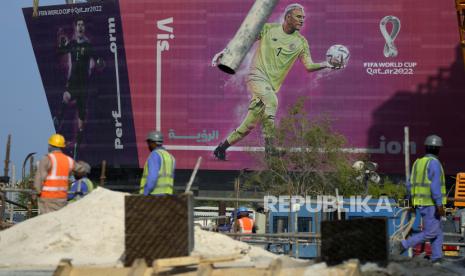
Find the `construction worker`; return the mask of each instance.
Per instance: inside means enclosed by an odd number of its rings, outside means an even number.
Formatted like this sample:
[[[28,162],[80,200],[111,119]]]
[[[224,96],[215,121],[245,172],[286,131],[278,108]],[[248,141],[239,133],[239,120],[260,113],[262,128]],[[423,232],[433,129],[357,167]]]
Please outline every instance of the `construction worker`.
[[[148,133],[146,140],[148,147],[151,152],[144,166],[142,178],[140,184],[140,194],[146,195],[167,194],[173,194],[175,159],[162,145],[163,143],[163,134],[159,131],[152,131]]]
[[[413,166],[410,179],[410,183],[407,184],[407,189],[411,199],[414,208],[418,208],[423,221],[423,231],[417,234],[413,235],[409,238],[398,243],[394,249],[395,253],[402,253],[409,248],[413,247],[430,239],[432,251],[431,260],[434,263],[440,263],[442,256],[443,233],[441,223],[441,217],[445,215],[444,207],[447,202],[444,171],[438,158],[439,151],[443,144],[442,139],[436,135],[429,135],[424,142],[426,155],[416,160]]]
[[[246,207],[240,206],[237,210],[237,224],[233,225],[234,227],[231,229],[237,230],[241,233],[250,234],[255,232],[254,220],[249,217],[249,213]]]
[[[46,155],[40,160],[34,182],[34,187],[39,197],[38,201],[39,213],[43,214],[58,210],[64,207],[67,203],[68,180],[72,170],[77,171],[81,170],[80,165],[75,162],[72,158],[64,154],[62,150],[65,146],[65,138],[59,134],[52,134],[48,141],[48,154]]]
[[[226,160],[226,149],[244,139],[255,127],[259,122],[262,126],[263,133],[265,140],[265,153],[270,154],[281,154],[273,146],[275,118],[278,106],[278,101],[277,94],[288,73],[297,59],[300,60],[308,72],[313,72],[326,68],[337,69],[342,67],[342,61],[335,64],[330,64],[327,62],[316,63],[312,60],[307,39],[299,33],[304,23],[305,17],[304,8],[302,5],[294,3],[287,6],[284,11],[284,18],[282,24],[278,23],[266,23],[260,33],[257,39],[259,43],[252,62],[247,78],[247,88],[251,94],[252,98],[249,104],[247,114],[241,124],[235,130],[230,133],[228,137],[215,148],[213,155],[219,160]],[[224,50],[215,55],[212,61],[213,67],[217,65],[223,54]]]
[[[93,189],[93,184],[91,180],[87,177],[91,170],[91,168],[89,164],[83,161],[76,162],[81,165],[81,170],[74,172],[75,181],[71,185],[71,187],[68,193],[68,201],[76,201],[90,193]]]

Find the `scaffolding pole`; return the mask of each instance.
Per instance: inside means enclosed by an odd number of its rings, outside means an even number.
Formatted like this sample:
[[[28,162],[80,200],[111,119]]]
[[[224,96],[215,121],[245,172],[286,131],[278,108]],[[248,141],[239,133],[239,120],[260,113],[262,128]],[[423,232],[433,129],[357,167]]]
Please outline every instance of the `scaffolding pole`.
[[[455,0],[456,4],[457,16],[459,31],[460,41],[460,45],[462,53],[462,57],[465,65],[465,0]]]

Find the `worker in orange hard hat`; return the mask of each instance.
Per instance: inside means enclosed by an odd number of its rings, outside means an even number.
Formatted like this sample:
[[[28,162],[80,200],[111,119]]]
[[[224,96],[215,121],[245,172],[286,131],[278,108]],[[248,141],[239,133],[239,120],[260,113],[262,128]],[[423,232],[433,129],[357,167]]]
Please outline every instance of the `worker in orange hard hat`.
[[[39,197],[38,201],[39,213],[42,214],[58,210],[64,207],[67,203],[68,179],[73,170],[80,170],[80,165],[76,163],[73,159],[62,152],[62,150],[65,146],[65,138],[59,134],[52,134],[48,141],[48,154],[41,159],[38,166],[34,181],[34,187]]]

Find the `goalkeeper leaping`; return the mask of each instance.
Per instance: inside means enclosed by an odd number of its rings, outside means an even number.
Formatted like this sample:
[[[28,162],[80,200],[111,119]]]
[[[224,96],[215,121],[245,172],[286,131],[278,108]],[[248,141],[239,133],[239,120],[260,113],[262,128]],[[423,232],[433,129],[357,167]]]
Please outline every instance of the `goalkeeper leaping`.
[[[104,61],[96,56],[92,45],[85,34],[85,22],[83,18],[78,18],[73,22],[74,34],[73,39],[69,40],[67,36],[60,29],[58,37],[58,54],[63,55],[67,55],[67,76],[66,89],[63,96],[61,107],[58,113],[53,119],[56,131],[61,131],[65,111],[68,107],[69,103],[75,102],[77,107],[77,116],[78,128],[73,151],[74,159],[77,159],[79,148],[83,138],[83,133],[85,128],[87,113],[88,88],[91,74],[96,70],[102,70],[104,66]]]
[[[265,140],[265,153],[272,153],[272,141],[274,134],[274,123],[278,105],[278,100],[276,94],[279,90],[287,74],[296,60],[300,59],[308,72],[313,72],[326,68],[339,69],[343,64],[329,64],[328,62],[314,63],[311,57],[308,42],[299,32],[303,25],[305,17],[303,5],[297,4],[292,4],[287,6],[284,12],[284,19],[282,24],[276,23],[266,23],[258,36],[259,44],[253,58],[250,71],[247,77],[247,87],[252,95],[247,114],[241,125],[231,133],[224,142],[220,143],[214,151],[214,156],[220,160],[226,160],[226,152],[227,148],[243,139],[258,123],[262,124],[263,133]],[[213,58],[212,65],[216,66],[218,61],[222,55],[222,51]]]

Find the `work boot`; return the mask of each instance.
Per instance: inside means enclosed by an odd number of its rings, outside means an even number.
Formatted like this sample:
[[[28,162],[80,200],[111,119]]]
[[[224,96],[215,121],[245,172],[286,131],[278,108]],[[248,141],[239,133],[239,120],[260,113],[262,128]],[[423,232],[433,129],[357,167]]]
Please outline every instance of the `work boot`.
[[[229,144],[227,140],[224,142],[219,144],[215,149],[213,153],[214,155],[217,159],[222,161],[226,161],[226,150],[229,146]]]
[[[397,255],[395,256],[401,255],[407,251],[407,249],[402,245],[401,241],[394,241],[393,244],[391,251],[391,255]]]
[[[441,258],[438,259],[432,260],[431,259],[431,263],[435,266],[441,266],[445,264],[446,264],[445,260]]]

